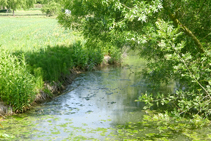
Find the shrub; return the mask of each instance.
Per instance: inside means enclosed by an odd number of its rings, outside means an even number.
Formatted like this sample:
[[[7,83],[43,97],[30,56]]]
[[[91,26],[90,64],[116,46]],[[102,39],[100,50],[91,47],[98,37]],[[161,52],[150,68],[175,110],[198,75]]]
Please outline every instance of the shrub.
[[[59,4],[53,1],[50,2],[42,7],[41,9],[42,13],[45,13],[47,17],[48,15],[49,17],[57,14],[59,11],[61,9]]]

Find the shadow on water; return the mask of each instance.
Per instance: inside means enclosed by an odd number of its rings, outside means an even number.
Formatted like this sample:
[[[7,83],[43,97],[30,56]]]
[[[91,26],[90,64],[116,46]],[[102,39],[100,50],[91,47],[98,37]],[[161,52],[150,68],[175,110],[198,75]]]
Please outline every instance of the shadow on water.
[[[101,70],[89,72],[82,74],[74,80],[74,81],[66,90],[66,92],[62,95],[33,109],[27,113],[10,117],[7,121],[2,123],[5,129],[0,129],[0,132],[6,134],[8,139],[15,140],[13,139],[22,140],[68,140],[121,140],[125,139],[138,140],[148,139],[149,140],[154,140],[165,139],[165,137],[171,140],[177,140],[179,139],[184,140],[188,139],[181,133],[166,133],[158,134],[154,125],[144,125],[142,121],[144,113],[142,109],[144,105],[135,101],[140,95],[146,91],[155,93],[159,90],[156,89],[148,88],[146,83],[137,76],[141,70],[145,65],[145,61],[141,59],[137,59],[136,57],[132,57],[124,62],[129,63],[120,68],[111,67],[105,68]],[[173,91],[173,87],[161,87],[159,91],[168,92]]]

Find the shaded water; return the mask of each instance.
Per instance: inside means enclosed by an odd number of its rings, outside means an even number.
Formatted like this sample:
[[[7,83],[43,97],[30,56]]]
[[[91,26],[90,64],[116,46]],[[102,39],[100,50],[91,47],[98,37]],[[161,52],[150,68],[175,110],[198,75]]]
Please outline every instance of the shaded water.
[[[112,67],[103,69],[99,71],[88,72],[80,75],[67,89],[65,93],[48,102],[46,102],[27,113],[10,117],[5,121],[1,122],[5,129],[0,129],[0,136],[8,140],[59,140],[121,140],[129,138],[132,139],[137,140],[138,138],[132,134],[121,133],[120,127],[125,129],[128,123],[137,123],[142,120],[144,113],[141,109],[143,107],[143,103],[134,102],[144,91],[153,92],[153,89],[148,87],[144,80],[141,80],[138,73],[145,65],[145,61],[133,57],[125,62],[131,64],[121,68],[116,68]],[[174,87],[161,87],[159,91],[166,92],[171,92]],[[142,132],[142,129],[134,131],[135,132]]]

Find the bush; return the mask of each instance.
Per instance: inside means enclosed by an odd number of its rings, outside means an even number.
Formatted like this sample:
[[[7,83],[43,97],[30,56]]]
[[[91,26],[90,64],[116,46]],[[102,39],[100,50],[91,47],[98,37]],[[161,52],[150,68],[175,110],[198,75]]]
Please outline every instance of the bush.
[[[57,14],[59,11],[61,9],[59,4],[53,1],[50,2],[42,7],[41,9],[42,13],[45,13],[47,17],[48,15],[49,17]]]
[[[12,55],[7,51],[0,49],[0,57],[1,55],[0,62],[0,98],[7,104],[12,106],[13,107],[13,111],[22,111],[34,100],[35,96],[35,89],[36,85],[34,76],[30,74],[26,67],[25,58],[23,55],[21,59],[19,59]]]

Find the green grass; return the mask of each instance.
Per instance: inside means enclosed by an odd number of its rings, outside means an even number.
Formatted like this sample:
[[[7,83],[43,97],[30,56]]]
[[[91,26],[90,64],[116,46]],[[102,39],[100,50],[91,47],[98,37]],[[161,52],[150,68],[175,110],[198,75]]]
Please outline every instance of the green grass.
[[[13,17],[0,17],[0,32],[1,30],[0,39],[1,39],[0,46],[0,98],[7,104],[13,106],[13,111],[22,111],[31,104],[35,97],[34,95],[40,90],[44,88],[44,82],[48,82],[50,84],[53,82],[63,83],[65,79],[60,79],[64,76],[70,73],[70,69],[74,68],[85,69],[91,69],[102,62],[103,56],[103,51],[100,49],[92,49],[84,45],[85,42],[82,36],[77,32],[69,30],[66,30],[59,25],[56,19],[51,18]]]
[[[60,45],[65,45],[67,46],[74,42],[74,41],[78,39],[82,39],[77,32],[73,32],[69,30],[66,30],[60,26],[57,22],[57,20],[50,18],[34,18],[30,17],[30,18],[21,17],[17,18],[11,17],[0,17],[0,29],[1,33],[0,36],[1,40],[0,44],[2,44],[2,48],[10,50],[34,51],[39,49],[42,48],[47,48],[47,46]]]

